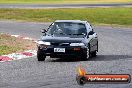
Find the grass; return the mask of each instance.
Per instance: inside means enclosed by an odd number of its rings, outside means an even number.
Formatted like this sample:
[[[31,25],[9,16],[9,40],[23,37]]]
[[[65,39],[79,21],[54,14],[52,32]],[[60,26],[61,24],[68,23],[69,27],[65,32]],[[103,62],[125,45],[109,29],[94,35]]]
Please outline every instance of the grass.
[[[19,20],[26,21],[43,22],[51,22],[59,19],[62,20],[68,20],[66,19],[75,20],[86,20],[90,22],[90,23],[97,24],[109,24],[126,25],[132,25],[132,9],[131,7],[129,8],[88,8],[72,9],[0,9],[0,18],[1,20],[5,19],[10,20]]]
[[[18,47],[14,47],[3,45],[1,46],[0,47],[0,55],[4,55],[12,52],[15,52],[20,49]]]
[[[17,3],[22,4],[20,3],[33,4],[70,4],[68,3],[72,4],[76,4],[79,3],[80,5],[80,3],[84,4],[89,3],[127,3],[132,2],[132,0],[0,0],[0,3]]]
[[[18,38],[12,37],[8,35],[4,34],[0,34],[0,55],[11,54],[9,53],[19,52],[30,49],[34,49],[35,47],[35,43],[32,42],[27,40],[23,40]]]

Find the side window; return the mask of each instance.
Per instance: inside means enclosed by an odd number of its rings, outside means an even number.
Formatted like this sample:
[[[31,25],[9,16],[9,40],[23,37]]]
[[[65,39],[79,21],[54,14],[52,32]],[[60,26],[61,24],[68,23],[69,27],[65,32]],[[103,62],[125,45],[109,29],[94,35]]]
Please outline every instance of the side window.
[[[89,31],[88,34],[89,35],[93,35],[94,33],[94,29],[93,31],[92,25],[87,22]]]
[[[86,24],[87,30],[88,32],[92,31],[92,28],[88,22],[86,22],[87,26]]]
[[[48,27],[47,32],[48,33],[52,34],[55,29],[54,23],[53,23]]]
[[[94,31],[91,24],[90,23],[90,28],[92,29],[93,33]]]
[[[54,23],[50,24],[47,30],[51,29],[54,25]]]

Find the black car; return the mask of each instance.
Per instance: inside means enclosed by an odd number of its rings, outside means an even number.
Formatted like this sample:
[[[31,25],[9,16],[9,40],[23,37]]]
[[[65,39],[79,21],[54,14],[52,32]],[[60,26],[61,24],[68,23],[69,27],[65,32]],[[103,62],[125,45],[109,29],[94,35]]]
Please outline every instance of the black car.
[[[91,57],[95,57],[97,55],[98,49],[98,41],[97,34],[93,31],[92,27],[87,21],[73,20],[58,20],[51,24],[47,30],[43,30],[44,35],[42,37],[37,43],[38,48],[37,55],[38,61],[44,61],[46,57],[46,56],[50,56],[52,58],[63,58],[67,57],[69,58],[71,57],[76,58],[74,57],[79,58],[83,60],[86,60],[90,58]]]

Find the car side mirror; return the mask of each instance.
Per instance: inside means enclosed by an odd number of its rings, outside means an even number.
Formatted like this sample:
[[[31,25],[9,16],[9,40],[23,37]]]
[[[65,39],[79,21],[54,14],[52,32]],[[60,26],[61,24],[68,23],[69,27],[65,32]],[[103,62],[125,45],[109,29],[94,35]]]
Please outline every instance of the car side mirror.
[[[91,35],[95,34],[93,33],[95,32],[91,31],[88,33],[88,36]]]
[[[95,33],[92,31],[90,31],[87,36],[87,38],[93,37],[91,36]]]
[[[48,31],[46,29],[42,29],[41,31],[42,33],[46,33]]]

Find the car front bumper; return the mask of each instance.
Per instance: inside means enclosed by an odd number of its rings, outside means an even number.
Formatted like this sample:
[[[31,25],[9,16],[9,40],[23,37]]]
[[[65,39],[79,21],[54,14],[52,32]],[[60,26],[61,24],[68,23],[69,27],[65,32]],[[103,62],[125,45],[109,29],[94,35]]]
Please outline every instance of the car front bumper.
[[[85,53],[86,55],[87,49],[87,47],[85,46],[82,47],[78,46],[66,46],[68,47],[60,46],[55,46],[57,47],[51,46],[46,47],[48,48],[38,49],[38,52],[42,53],[46,56],[49,56],[53,58],[63,58],[67,57],[65,58],[70,57],[79,57],[79,58],[83,56]],[[54,52],[54,48],[65,48],[65,52]]]

